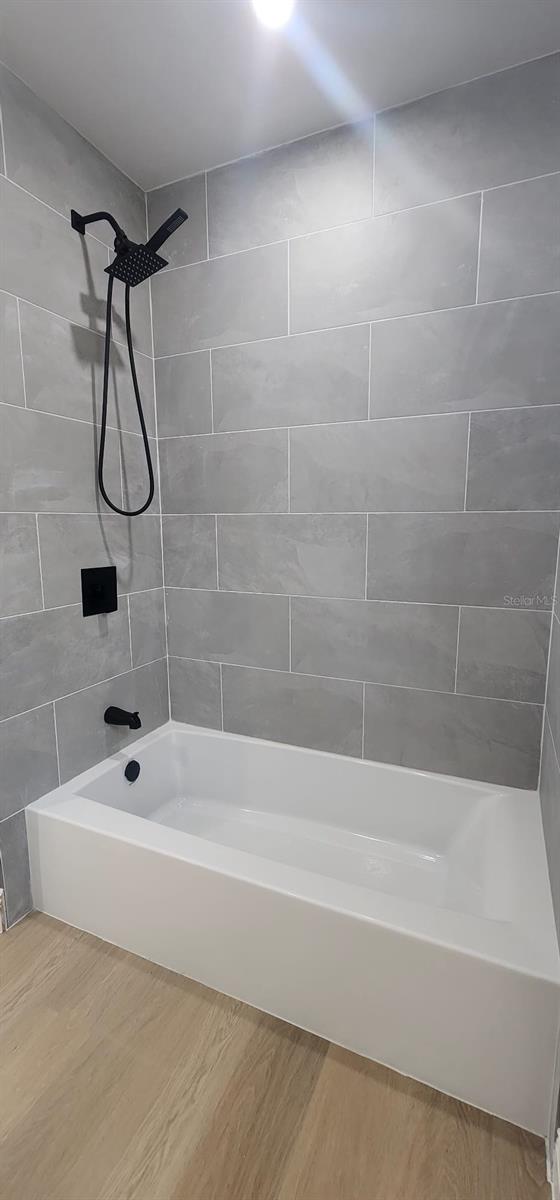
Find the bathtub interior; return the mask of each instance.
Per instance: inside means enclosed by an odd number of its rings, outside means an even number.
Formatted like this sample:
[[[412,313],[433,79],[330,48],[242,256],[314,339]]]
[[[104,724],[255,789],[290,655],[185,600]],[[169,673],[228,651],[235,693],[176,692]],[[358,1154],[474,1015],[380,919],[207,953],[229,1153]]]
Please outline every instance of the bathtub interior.
[[[131,785],[123,773],[132,753],[122,754],[75,788],[82,797],[207,841],[368,889],[496,921],[512,919],[514,861],[522,871],[522,848],[509,815],[510,796],[497,788],[248,739],[172,727],[138,751],[141,772]]]

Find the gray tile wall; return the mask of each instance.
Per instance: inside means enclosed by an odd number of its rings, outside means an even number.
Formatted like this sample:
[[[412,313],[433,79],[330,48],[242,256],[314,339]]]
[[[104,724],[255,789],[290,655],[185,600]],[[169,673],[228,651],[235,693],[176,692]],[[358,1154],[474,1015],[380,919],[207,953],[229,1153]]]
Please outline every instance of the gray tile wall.
[[[540,787],[541,808],[548,860],[550,881],[558,933],[560,939],[560,561],[557,568],[555,591],[555,602],[551,620],[552,625],[543,736]]]
[[[523,787],[537,786],[560,508],[560,54],[377,115],[377,119],[315,136],[150,193],[147,207],[154,226],[164,211],[184,202],[190,215],[170,268],[152,281],[172,712],[179,719],[226,730]],[[549,704],[549,730],[558,726],[560,704]]]
[[[100,225],[82,241],[70,227],[69,210],[111,209],[133,237],[145,238],[145,199],[142,192],[6,70],[0,66],[0,100],[6,157],[0,178],[0,872],[6,894],[8,922],[13,923],[27,912],[31,904],[24,809],[27,804],[128,741],[128,735],[103,726],[103,710],[109,702],[140,710],[145,731],[167,720],[168,700],[160,519],[156,509],[132,522],[100,509],[95,486],[95,460],[101,393],[104,269],[108,260],[107,230]],[[133,478],[141,447],[123,340],[124,327],[119,306],[114,329],[113,386],[107,447],[107,483],[118,501],[122,497],[121,477]],[[83,620],[80,603],[80,567],[116,563],[120,597],[118,613]],[[133,321],[139,347],[137,363],[149,432],[155,440],[153,365],[148,290],[133,295]],[[116,424],[126,431],[119,441]]]

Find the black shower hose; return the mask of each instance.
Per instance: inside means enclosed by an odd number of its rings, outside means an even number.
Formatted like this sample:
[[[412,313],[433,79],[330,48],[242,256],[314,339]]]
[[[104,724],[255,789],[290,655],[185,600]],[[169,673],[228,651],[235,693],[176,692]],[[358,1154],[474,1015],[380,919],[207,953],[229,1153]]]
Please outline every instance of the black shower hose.
[[[153,466],[136,371],[130,316],[130,286],[125,284],[125,317],[127,342],[131,374],[144,446],[149,479],[149,494],[147,500],[138,509],[126,510],[113,503],[107,494],[104,483],[104,462],[106,438],[112,318],[113,275],[108,278],[107,295],[103,387],[101,425],[98,462],[98,479],[99,489],[106,504],[117,514],[130,517],[140,515],[147,510],[153,500],[155,487]]]

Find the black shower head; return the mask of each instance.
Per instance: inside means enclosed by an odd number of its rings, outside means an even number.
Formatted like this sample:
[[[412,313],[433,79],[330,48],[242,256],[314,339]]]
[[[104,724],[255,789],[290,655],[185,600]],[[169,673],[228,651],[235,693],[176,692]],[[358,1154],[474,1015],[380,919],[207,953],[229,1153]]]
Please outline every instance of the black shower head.
[[[130,243],[126,238],[119,243],[119,238],[115,239],[116,259],[106,268],[106,272],[132,287],[145,280],[167,265],[167,261],[156,252],[167,239],[188,217],[182,209],[178,208],[161,225],[145,245]]]
[[[71,222],[74,229],[81,234],[85,234],[86,224],[101,220],[108,220],[116,233],[114,246],[116,253],[115,260],[105,269],[108,274],[133,287],[147,279],[168,264],[157,252],[161,246],[167,239],[189,216],[179,207],[162,224],[145,245],[131,242],[111,214],[107,212],[97,212],[84,217],[72,209],[71,214]]]

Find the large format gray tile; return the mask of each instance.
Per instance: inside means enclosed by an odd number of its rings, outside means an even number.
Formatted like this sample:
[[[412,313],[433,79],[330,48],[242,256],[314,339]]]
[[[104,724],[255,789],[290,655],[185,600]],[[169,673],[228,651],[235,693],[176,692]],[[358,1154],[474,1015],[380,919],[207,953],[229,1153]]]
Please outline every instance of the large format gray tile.
[[[212,255],[224,254],[369,217],[372,212],[373,146],[373,119],[358,124],[341,126],[290,143],[208,172],[208,204],[210,251]]]
[[[22,811],[0,822],[0,875],[5,891],[7,923],[9,927],[29,912],[33,906],[31,891],[25,815]]]
[[[31,611],[42,607],[42,599],[36,521],[34,515],[21,513],[7,514],[0,514],[0,616],[4,616]]]
[[[99,334],[76,325],[32,305],[22,303],[20,307],[27,404],[31,408],[92,422],[99,422],[101,418],[104,339]],[[136,402],[132,386],[127,350],[122,345],[113,343],[111,349],[111,367],[108,412],[108,425],[136,432],[140,429]],[[152,359],[139,353],[136,358],[137,375],[148,432],[155,435],[154,398]]]
[[[468,423],[466,415],[456,415],[344,424],[291,430],[290,438],[291,507],[294,512],[339,512],[376,510],[433,511],[463,508]]]
[[[152,320],[150,302],[150,285],[145,281],[141,286],[133,287],[130,294],[130,304],[132,339],[134,348],[151,357],[153,352],[152,337]],[[117,281],[114,288],[112,311],[112,338],[127,347],[125,308],[125,286]],[[96,319],[93,328],[105,332],[106,295],[106,284],[107,276],[103,275],[100,283],[95,285],[101,290],[103,300],[95,309]]]
[[[49,309],[85,326],[104,317],[103,299],[107,278],[103,271],[107,264],[107,249],[92,238],[81,238],[66,219],[0,176],[0,288]]]
[[[259,342],[216,350],[212,356],[214,426],[216,430],[244,429],[366,419],[368,415],[369,326],[363,325]]]
[[[117,586],[120,593],[160,587],[162,582],[160,523],[159,516],[146,514],[134,519],[105,513],[93,515],[39,514],[39,531],[42,573],[46,607],[76,603],[81,601],[81,567],[96,567],[114,564],[117,569]]]
[[[481,242],[478,299],[482,301],[557,291],[560,290],[560,239],[559,235],[560,187],[560,174],[541,178],[490,191],[484,195]]]
[[[471,410],[560,403],[558,380],[560,376],[560,294],[476,306],[377,323],[372,328],[372,363],[371,412],[374,417]]]
[[[224,729],[229,732],[353,756],[361,756],[362,726],[362,685],[355,682],[315,678],[284,672],[260,671],[231,666],[223,666],[223,681]]]
[[[479,413],[472,416],[470,432],[467,499],[467,508],[473,510],[503,509],[550,510],[560,509],[560,406],[513,411]]]
[[[205,174],[200,174],[189,178],[165,185],[147,193],[148,230],[150,238],[163,222],[180,206],[187,214],[188,218],[161,248],[160,253],[168,262],[171,268],[197,262],[207,257],[206,199]]]
[[[547,719],[545,717],[543,736],[541,773],[540,780],[540,797],[542,820],[548,863],[550,884],[557,929],[560,937],[560,768]]]
[[[215,517],[210,515],[164,516],[162,524],[165,579],[167,585],[174,587],[215,589],[217,585],[216,542],[216,532]]]
[[[129,596],[132,658],[133,666],[137,667],[165,657],[167,652],[166,645],[165,612],[163,590],[159,589],[135,593]]]
[[[58,785],[58,774],[53,705],[47,705],[0,723],[0,759],[2,763],[2,772],[0,778],[0,822]]]
[[[558,534],[558,516],[547,513],[458,513],[452,514],[369,515],[368,596],[372,599],[418,601],[491,607],[551,609]]]
[[[306,515],[284,514],[260,516],[223,516],[218,518],[218,553],[221,588],[242,591],[365,598],[366,518],[364,514],[344,515]]]
[[[155,355],[161,356],[281,335],[288,333],[288,267],[287,248],[286,244],[270,246],[155,275],[152,281],[153,316]]]
[[[292,669],[303,673],[453,691],[454,684],[458,615],[458,609],[440,605],[421,605],[345,600],[321,600],[295,597],[292,602]]]
[[[439,204],[346,226],[335,230],[296,239],[290,246],[290,279],[291,333],[457,306],[473,303],[475,298],[480,202],[480,196],[470,196]]]
[[[216,729],[221,729],[221,702],[220,665],[213,662],[190,661],[185,659],[170,657],[169,662],[171,713],[172,719]]]
[[[540,706],[507,701],[367,684],[365,696],[365,757],[407,767],[522,788],[535,788],[538,780],[542,710]]]
[[[208,350],[184,355],[178,355],[156,360],[155,367],[158,425],[158,437],[210,432],[212,428],[210,357]]]
[[[560,622],[555,616],[552,622],[549,667],[546,702],[548,717],[555,746],[558,754],[560,754]]]
[[[141,507],[147,501],[149,493],[149,481],[146,452],[142,435],[125,433],[120,437],[123,501],[123,507],[129,512]],[[155,514],[159,512],[159,480],[158,447],[155,438],[148,438],[155,484],[154,496],[146,513]],[[107,511],[104,505],[102,510]]]
[[[474,608],[463,608],[461,612],[457,664],[457,691],[466,694],[540,703],[544,703],[551,614],[544,612]]]
[[[144,242],[146,237],[145,204],[143,191],[127,177],[6,68],[0,66],[0,93],[6,154],[11,179],[67,217],[72,206],[84,214],[103,209],[111,211],[131,239]],[[90,227],[96,237],[113,246],[114,234],[109,225],[102,222]]]
[[[164,724],[168,719],[167,663],[163,660],[127,672],[116,678],[88,688],[76,695],[58,701],[55,705],[59,748],[61,780],[64,782],[125,747],[129,743]],[[126,727],[109,726],[104,723],[103,714],[108,705],[117,705],[129,711],[138,711],[142,722],[141,731],[130,730]]]
[[[560,161],[560,123],[558,119],[558,97],[560,89],[560,55],[556,54],[445,90],[378,115],[376,125],[375,186],[375,211],[381,213],[404,208],[536,176],[558,168]]]
[[[192,591],[169,589],[167,593],[168,635],[169,655],[179,657],[227,662],[251,666],[287,669],[289,661],[288,628],[288,597],[197,590]]]
[[[118,612],[98,617],[83,618],[80,606],[63,608],[3,619],[0,625],[0,719],[29,709],[117,674],[130,668],[130,649],[127,601],[121,601]]]
[[[24,405],[25,401],[24,393],[19,330],[17,300],[12,296],[0,291],[0,361],[2,365],[0,376],[0,402],[18,405]]]
[[[164,512],[178,513],[253,512],[282,512],[288,509],[288,436],[285,430],[264,431],[211,435],[188,438],[166,439],[160,442],[160,456],[162,476],[162,502]]]
[[[98,506],[96,476],[97,431],[91,425],[16,407],[0,406],[0,511],[42,511],[96,512]],[[105,465],[105,477],[110,495],[120,498],[121,492],[117,433],[108,430]]]

